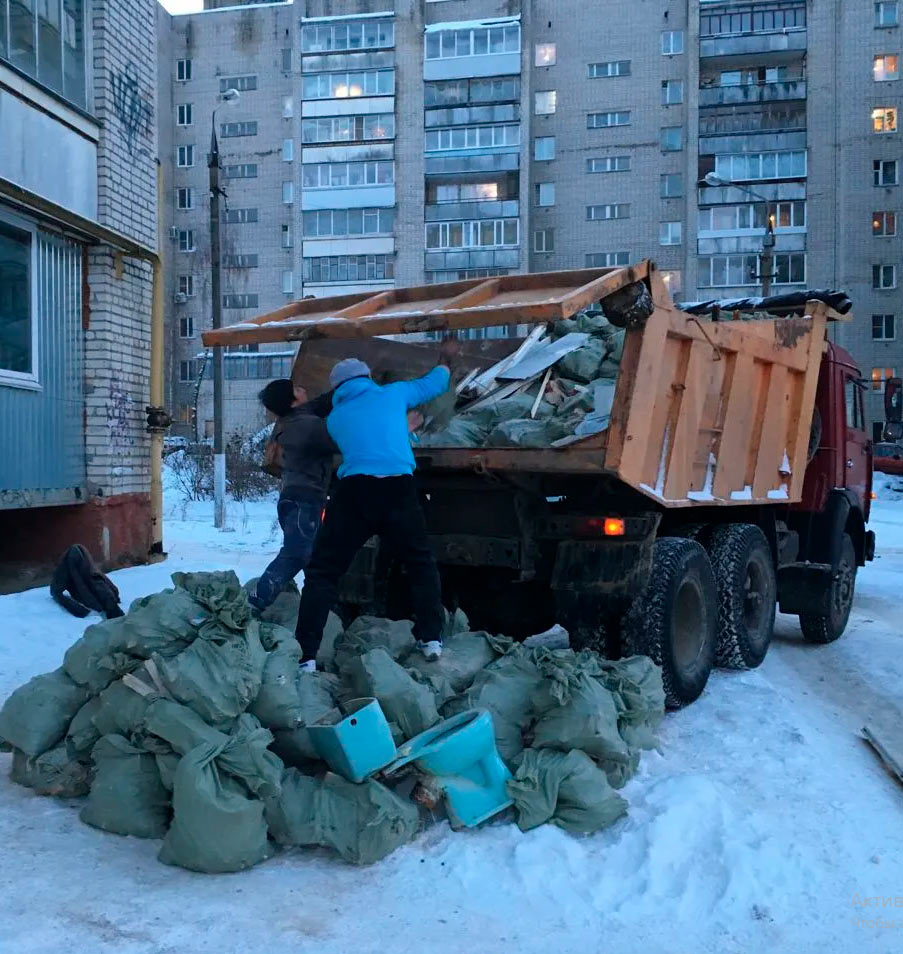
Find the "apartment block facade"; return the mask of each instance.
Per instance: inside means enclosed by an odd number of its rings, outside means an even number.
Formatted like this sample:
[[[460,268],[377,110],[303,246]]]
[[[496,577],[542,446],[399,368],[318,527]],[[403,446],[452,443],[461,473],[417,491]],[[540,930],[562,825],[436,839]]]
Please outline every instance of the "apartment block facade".
[[[226,177],[223,290],[226,322],[276,308],[295,298],[528,271],[613,266],[651,256],[680,300],[754,295],[761,286],[760,250],[767,221],[775,228],[773,292],[829,287],[849,291],[857,319],[831,331],[859,360],[867,386],[866,413],[878,433],[884,379],[903,372],[898,206],[903,171],[898,122],[903,86],[903,2],[848,0],[431,0],[299,0],[293,3],[242,4],[177,18],[160,13],[160,116],[167,199],[172,404],[185,434],[210,428],[209,389],[199,337],[211,314],[206,157],[214,108]],[[268,353],[227,355],[228,430],[263,422],[252,398],[265,378],[286,372],[291,350],[275,347]],[[221,93],[236,88],[237,105],[221,104]]]

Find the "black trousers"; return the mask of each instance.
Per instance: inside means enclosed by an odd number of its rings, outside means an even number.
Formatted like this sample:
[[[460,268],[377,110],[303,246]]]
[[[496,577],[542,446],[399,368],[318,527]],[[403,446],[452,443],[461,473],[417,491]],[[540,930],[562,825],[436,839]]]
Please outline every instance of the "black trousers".
[[[340,480],[327,506],[325,517],[315,543],[311,559],[305,572],[296,635],[305,659],[314,658],[319,647],[328,614],[335,604],[339,579],[348,569],[361,546],[372,536],[377,535],[380,540],[405,567],[411,589],[415,636],[422,641],[440,640],[444,619],[438,570],[428,543],[425,520],[414,479],[410,476],[378,477],[355,475]]]

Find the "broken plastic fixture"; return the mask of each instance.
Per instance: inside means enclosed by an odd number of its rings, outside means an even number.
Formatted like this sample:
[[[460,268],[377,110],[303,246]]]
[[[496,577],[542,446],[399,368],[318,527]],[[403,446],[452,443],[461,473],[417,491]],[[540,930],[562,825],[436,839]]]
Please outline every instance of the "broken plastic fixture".
[[[493,723],[490,713],[484,710],[469,710],[439,723],[401,746],[398,759],[385,769],[387,775],[412,762],[420,772],[430,777],[425,784],[428,789],[438,790],[444,795],[449,818],[453,828],[476,826],[514,803],[507,793],[507,783],[512,776],[496,751]]]
[[[333,771],[352,782],[358,783],[396,759],[397,752],[388,723],[378,701],[374,698],[354,699],[344,705],[344,716],[338,722],[320,723],[308,727],[309,738],[317,752]]]

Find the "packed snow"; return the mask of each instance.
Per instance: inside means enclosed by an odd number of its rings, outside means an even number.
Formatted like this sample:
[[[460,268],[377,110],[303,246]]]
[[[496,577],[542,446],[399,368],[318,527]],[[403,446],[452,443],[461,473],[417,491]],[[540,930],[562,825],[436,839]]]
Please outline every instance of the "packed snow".
[[[780,617],[772,649],[760,670],[715,674],[699,702],[666,718],[661,730],[661,754],[647,754],[627,790],[629,815],[601,834],[577,839],[549,825],[524,835],[512,824],[493,824],[467,834],[438,825],[373,868],[357,869],[320,850],[292,850],[242,874],[211,877],[161,865],[156,859],[159,843],[108,835],[80,823],[75,808],[14,785],[7,778],[10,756],[0,753],[0,953],[21,954],[195,954],[279,950],[333,954],[404,951],[614,954],[754,954],[760,952],[887,954],[903,950],[903,790],[858,735],[871,713],[903,709],[903,656],[898,593],[903,565],[903,486],[882,478],[871,525],[878,533],[878,559],[858,576],[856,604],[847,634],[833,646],[804,645],[794,618]],[[259,573],[279,544],[272,501],[231,506],[231,532],[215,531],[210,503],[181,504],[168,497],[164,563],[116,572],[124,603],[166,587],[171,571],[234,568],[243,580]],[[45,587],[0,598],[5,627],[0,635],[0,700],[32,675],[55,668],[86,625],[57,607]]]

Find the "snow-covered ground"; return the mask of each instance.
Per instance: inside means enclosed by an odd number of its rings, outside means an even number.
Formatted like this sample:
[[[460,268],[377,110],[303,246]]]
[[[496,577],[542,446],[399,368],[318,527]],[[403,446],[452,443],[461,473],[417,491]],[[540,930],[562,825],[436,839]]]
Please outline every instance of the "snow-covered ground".
[[[514,825],[496,825],[463,835],[438,826],[371,869],[354,869],[323,851],[292,851],[238,876],[202,876],[159,864],[156,843],[107,835],[81,824],[73,807],[14,786],[6,778],[10,756],[0,754],[0,953],[5,954],[226,954],[259,950],[352,954],[425,951],[435,954],[506,952],[556,954],[707,954],[900,952],[903,948],[903,788],[891,778],[857,734],[872,712],[903,710],[903,494],[882,485],[871,526],[878,532],[878,560],[860,573],[853,619],[842,641],[822,648],[803,644],[794,618],[781,618],[772,650],[759,671],[716,674],[698,703],[666,718],[661,734],[662,753],[644,757],[640,773],[628,786],[629,815],[600,835],[578,839],[548,825],[524,836]],[[172,570],[234,568],[243,580],[260,572],[277,544],[272,503],[232,506],[233,533],[213,531],[211,504],[170,505],[166,527],[167,562],[114,574],[125,602],[165,587]],[[31,675],[54,668],[84,625],[55,606],[45,588],[0,598],[0,700]]]

